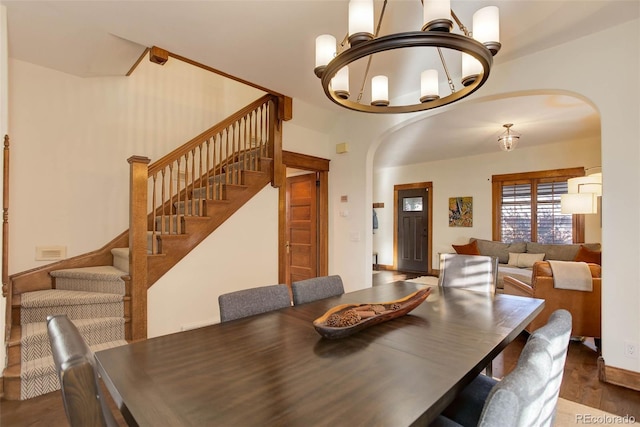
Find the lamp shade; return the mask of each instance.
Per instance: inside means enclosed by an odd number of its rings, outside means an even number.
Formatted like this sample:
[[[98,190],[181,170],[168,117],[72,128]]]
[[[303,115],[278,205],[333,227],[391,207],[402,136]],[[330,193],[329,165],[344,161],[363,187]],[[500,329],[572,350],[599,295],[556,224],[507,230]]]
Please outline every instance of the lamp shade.
[[[372,98],[371,105],[389,105],[388,88],[388,78],[383,75],[379,75],[372,78],[372,90],[371,94]]]
[[[325,66],[335,57],[336,53],[336,41],[335,37],[331,35],[325,34],[326,35],[321,35],[316,38],[315,65],[316,68]]]
[[[479,61],[470,55],[462,52],[462,76],[461,83],[465,86],[467,86],[475,81],[475,80],[483,70],[482,66]]]
[[[425,0],[423,3],[423,30],[434,31],[450,31],[452,27],[451,16],[451,11],[450,0]]]
[[[566,214],[590,214],[597,213],[597,197],[592,193],[568,193],[561,195],[561,213]]]
[[[429,69],[431,70],[426,70],[421,73],[421,93],[420,102],[426,102],[434,100],[439,99],[439,90],[438,71],[434,69]]]
[[[499,10],[497,6],[487,6],[476,11],[473,15],[472,22],[473,28],[472,32],[475,39],[486,46],[495,54],[499,50],[500,46],[499,14]]]
[[[567,180],[568,190],[569,193],[592,193],[601,196],[602,194],[602,173],[597,173],[581,177],[571,178]]]
[[[349,98],[349,67],[345,66],[335,75],[331,82],[331,86],[336,95],[344,99]]]
[[[349,5],[348,27],[349,39],[350,43],[353,45],[359,42],[369,40],[373,38],[374,28],[374,7],[373,0],[350,0]]]

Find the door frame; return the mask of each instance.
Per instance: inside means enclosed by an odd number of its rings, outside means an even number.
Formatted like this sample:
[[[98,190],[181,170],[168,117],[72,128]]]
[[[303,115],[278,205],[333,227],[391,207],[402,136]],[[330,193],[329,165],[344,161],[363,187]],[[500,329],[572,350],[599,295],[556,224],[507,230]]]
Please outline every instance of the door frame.
[[[397,271],[398,261],[398,209],[399,199],[398,195],[400,190],[418,189],[422,188],[426,189],[427,197],[427,227],[428,231],[427,242],[427,250],[428,254],[427,259],[427,274],[434,274],[432,266],[432,261],[433,255],[432,251],[433,213],[433,186],[432,182],[418,182],[420,183],[402,184],[394,185],[394,207],[393,252],[393,269]]]
[[[282,166],[315,172],[319,183],[318,188],[318,225],[317,236],[318,240],[317,261],[318,268],[317,273],[318,276],[324,276],[328,275],[328,182],[329,164],[330,160],[308,155],[282,150]],[[279,283],[286,283],[286,265],[287,261],[286,244],[286,185],[281,185],[279,189],[278,239],[278,271]]]

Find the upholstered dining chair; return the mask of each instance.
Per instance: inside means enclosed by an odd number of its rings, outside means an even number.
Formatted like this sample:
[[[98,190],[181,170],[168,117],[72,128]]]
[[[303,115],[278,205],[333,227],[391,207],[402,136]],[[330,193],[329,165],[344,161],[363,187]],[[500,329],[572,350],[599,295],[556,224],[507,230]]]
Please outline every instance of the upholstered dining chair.
[[[283,284],[278,284],[241,290],[220,295],[218,299],[221,321],[224,322],[259,314],[291,306],[291,301],[289,291],[287,286]]]
[[[438,285],[445,287],[457,287],[482,292],[491,293],[495,293],[497,282],[498,260],[496,257],[477,255],[467,255],[447,253],[440,254],[439,279]]]
[[[76,327],[66,315],[55,315],[47,317],[47,328],[54,362],[60,382],[63,402],[68,421],[71,427],[81,427],[88,426],[109,427],[118,425],[105,400],[99,384],[95,364],[94,356]]]
[[[555,413],[571,331],[571,314],[562,308],[551,315],[547,324],[532,334],[525,345],[518,360],[516,368],[500,381],[480,374],[458,395],[454,401],[431,426],[483,426],[488,427],[507,426],[552,426],[555,418]]]
[[[293,282],[292,284],[293,304],[297,305],[344,294],[344,288],[342,280],[339,275],[334,275],[330,276],[324,276]]]
[[[462,288],[478,292],[490,294],[495,294],[497,286],[498,272],[498,258],[490,256],[456,254],[450,253],[440,253],[440,259],[438,285],[442,287],[447,287]],[[490,377],[493,375],[492,361],[485,367],[485,374]]]

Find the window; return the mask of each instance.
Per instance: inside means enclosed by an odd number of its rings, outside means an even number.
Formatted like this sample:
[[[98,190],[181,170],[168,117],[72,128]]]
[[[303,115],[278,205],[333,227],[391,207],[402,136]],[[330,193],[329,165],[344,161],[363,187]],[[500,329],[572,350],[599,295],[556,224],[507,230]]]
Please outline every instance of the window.
[[[584,175],[584,168],[565,169],[516,174],[496,175],[492,177],[494,206],[493,215],[493,239],[504,242],[525,241],[531,241],[541,243],[567,243],[582,242],[584,234],[584,224],[582,215],[561,214],[560,205],[560,194],[567,194],[567,179]]]

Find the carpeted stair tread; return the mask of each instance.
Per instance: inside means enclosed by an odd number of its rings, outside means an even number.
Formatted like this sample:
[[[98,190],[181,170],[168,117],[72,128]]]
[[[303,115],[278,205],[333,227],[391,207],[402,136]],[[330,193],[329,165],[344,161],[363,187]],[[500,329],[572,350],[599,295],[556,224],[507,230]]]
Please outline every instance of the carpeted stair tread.
[[[86,319],[78,319],[72,320],[89,346],[95,345],[105,342],[117,341],[124,340],[125,336],[124,329],[125,319],[121,317],[102,317],[104,318]],[[51,355],[51,351],[47,329],[46,322],[33,322],[22,326],[21,347],[21,357],[22,363]]]
[[[129,274],[129,247],[125,248],[116,248],[110,249],[113,257],[113,266],[117,269],[121,270],[124,273]],[[148,248],[147,252],[150,253],[149,248],[151,244],[151,240],[148,238],[147,246]]]
[[[114,317],[124,317],[124,295],[109,293],[101,293],[52,289],[42,291],[28,292],[21,295],[20,325],[24,325],[34,322],[45,322],[48,315],[57,314],[65,314],[71,319]]]
[[[50,274],[54,277],[63,277],[87,280],[117,281],[121,280],[121,276],[126,275],[127,273],[113,266],[104,265],[106,266],[83,267],[79,268],[65,269],[52,271]]]
[[[20,379],[21,377],[21,400],[29,399],[43,394],[55,391],[60,389],[60,387],[52,357],[49,356],[33,360],[21,364]],[[95,352],[128,344],[123,340],[118,340],[90,346],[91,352]]]
[[[29,292],[22,294],[21,303],[21,308],[51,307],[60,306],[77,305],[100,304],[118,302],[122,302],[122,295],[103,293],[50,289],[39,291]]]
[[[125,292],[125,283],[122,277],[129,274],[116,266],[104,266],[100,266],[55,270],[50,273],[55,279],[56,289],[63,290],[109,293],[123,295]],[[126,263],[128,267],[128,258]]]

